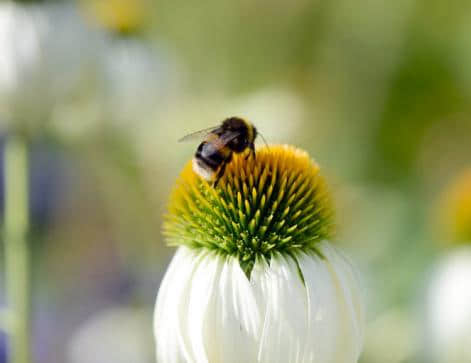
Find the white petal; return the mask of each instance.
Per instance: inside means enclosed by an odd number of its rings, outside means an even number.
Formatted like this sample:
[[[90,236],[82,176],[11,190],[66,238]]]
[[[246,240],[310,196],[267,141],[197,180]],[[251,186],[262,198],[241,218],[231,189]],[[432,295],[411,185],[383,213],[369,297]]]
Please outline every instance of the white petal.
[[[208,346],[212,346],[210,358],[210,362],[222,362],[226,363],[237,362],[254,362],[257,350],[257,344],[260,328],[260,317],[259,308],[251,284],[235,258],[228,258],[223,267],[217,289],[217,294],[210,311],[210,315],[207,320],[208,324],[207,338]]]
[[[325,262],[316,256],[305,256],[300,256],[299,263],[303,272],[306,287],[309,310],[306,318],[308,325],[308,330],[306,335],[306,339],[309,343],[304,352],[302,362],[314,362],[318,363],[327,362],[334,362],[334,357],[337,350],[338,328],[341,317],[338,314],[338,301],[336,300],[335,287],[332,282],[332,279]]]
[[[187,362],[201,363],[206,362],[252,362],[256,356],[260,322],[260,316],[251,285],[236,259],[222,257],[212,254],[199,254],[182,247],[177,252],[168,270],[160,288],[155,311],[155,331],[158,361],[162,363]]]
[[[335,286],[336,293],[335,297],[339,311],[337,312],[339,317],[342,316],[339,320],[339,335],[336,339],[337,349],[335,362],[357,362],[363,347],[364,330],[365,322],[364,306],[358,277],[350,261],[337,249],[333,246],[327,243],[323,243],[320,248],[326,258],[328,269],[332,279],[332,285]]]
[[[205,363],[209,362],[206,343],[208,339],[205,326],[207,317],[212,311],[211,307],[216,297],[216,288],[221,270],[223,265],[223,258],[211,258],[208,256],[203,256],[194,272],[192,279],[191,287],[188,293],[188,302],[187,319],[183,324],[186,328],[186,333],[191,349],[191,355],[196,363]],[[184,317],[186,315],[182,312]]]
[[[249,281],[235,258],[223,257],[209,253],[198,253],[181,247],[174,258],[162,283],[157,302],[155,314],[155,333],[157,341],[157,355],[160,362],[230,363],[235,362],[280,363],[353,363],[358,359],[363,338],[363,310],[353,269],[341,254],[327,244],[319,245],[326,259],[313,255],[302,255],[298,257],[299,267],[292,257],[274,256],[269,265],[261,260],[256,263]],[[304,277],[305,283],[300,279],[300,269]]]
[[[176,253],[169,267],[160,287],[155,310],[154,321],[154,331],[156,339],[157,357],[158,361],[167,363],[188,362],[194,361],[191,357],[186,331],[186,327],[182,324],[187,318],[186,307],[188,300],[187,293],[190,288],[192,279],[192,275],[198,264],[199,260],[192,252],[184,248],[180,248]]]
[[[352,363],[358,360],[362,348],[364,320],[363,303],[360,297],[359,285],[351,265],[341,254],[327,243],[323,243],[320,248],[326,259],[310,255],[301,255],[297,258],[306,284],[300,279],[298,269],[293,259],[280,256],[272,259],[270,267],[263,273],[253,274],[252,278],[262,293],[261,304],[265,303],[264,325],[260,343],[258,362],[265,363],[282,362],[305,363]]]
[[[265,306],[264,324],[258,354],[258,362],[277,363],[303,362],[304,351],[307,344],[306,336],[308,331],[308,324],[307,319],[309,308],[306,291],[299,274],[294,259],[278,256],[271,259],[270,267],[260,274],[252,276],[262,293],[261,301]]]

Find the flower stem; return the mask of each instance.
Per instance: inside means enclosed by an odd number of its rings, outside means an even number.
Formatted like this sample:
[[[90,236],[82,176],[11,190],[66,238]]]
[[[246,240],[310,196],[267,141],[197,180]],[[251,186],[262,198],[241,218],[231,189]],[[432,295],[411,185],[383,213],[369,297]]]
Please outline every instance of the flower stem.
[[[9,313],[9,322],[7,331],[10,337],[10,363],[30,363],[30,287],[29,254],[27,238],[29,220],[28,211],[28,153],[26,140],[18,135],[12,135],[7,138],[4,157],[5,193],[5,211],[4,215],[5,241],[6,290]]]

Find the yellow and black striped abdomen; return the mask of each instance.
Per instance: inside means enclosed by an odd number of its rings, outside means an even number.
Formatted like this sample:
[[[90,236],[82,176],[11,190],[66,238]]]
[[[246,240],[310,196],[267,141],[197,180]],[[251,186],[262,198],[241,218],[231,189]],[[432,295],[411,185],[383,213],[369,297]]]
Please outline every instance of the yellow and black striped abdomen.
[[[209,180],[213,179],[218,170],[230,161],[232,155],[232,151],[226,146],[219,148],[213,143],[209,141],[203,141],[199,146],[195,154],[194,167],[198,174],[200,174],[204,179]]]

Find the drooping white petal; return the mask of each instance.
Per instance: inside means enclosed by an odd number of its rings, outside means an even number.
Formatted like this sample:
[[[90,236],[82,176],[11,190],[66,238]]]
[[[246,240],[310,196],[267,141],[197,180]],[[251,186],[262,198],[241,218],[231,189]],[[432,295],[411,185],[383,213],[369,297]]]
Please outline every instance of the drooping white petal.
[[[154,329],[157,345],[157,358],[159,362],[177,363],[191,362],[193,359],[189,350],[186,330],[186,326],[182,326],[181,322],[186,319],[186,308],[188,297],[185,295],[190,288],[192,280],[192,275],[199,262],[199,258],[191,251],[181,248],[176,253],[161,284],[157,300],[154,318]]]
[[[250,361],[255,356],[260,319],[250,283],[235,259],[227,259],[217,255],[197,254],[183,247],[178,250],[168,270],[160,288],[155,311],[155,329],[157,345],[157,354],[159,362],[235,362]]]
[[[205,333],[207,340],[209,362],[226,362],[230,363],[254,361],[257,350],[257,344],[260,328],[260,313],[252,286],[236,259],[230,257],[224,264],[213,303],[207,314],[207,329]]]
[[[306,288],[303,284],[293,259],[280,256],[275,256],[266,272],[254,278],[262,293],[261,301],[265,306],[265,314],[263,318],[263,327],[257,359],[261,362],[271,362],[275,363],[282,362],[303,362],[304,351],[307,344],[308,323],[307,318],[309,307]]]
[[[311,256],[301,256],[299,263],[303,272],[307,291],[307,298],[309,302],[309,310],[306,317],[308,324],[307,335],[308,345],[305,349],[303,357],[303,362],[334,362],[334,358],[337,350],[338,328],[342,318],[338,313],[339,309],[338,304],[343,304],[343,301],[337,301],[336,296],[336,289],[326,264],[324,263],[316,263]]]
[[[187,342],[186,343],[189,347],[190,353],[194,360],[199,363],[208,362],[205,344],[205,337],[203,333],[205,328],[205,314],[208,310],[210,301],[212,300],[222,264],[218,258],[202,258],[195,269],[192,278],[191,285],[185,293],[187,300],[187,306],[184,306],[180,311],[182,329],[186,329]]]
[[[275,363],[352,363],[357,361],[361,348],[363,336],[363,312],[356,281],[351,266],[338,252],[327,244],[321,244],[320,248],[326,259],[313,255],[297,255],[298,263],[290,256],[274,255],[269,264],[257,260],[249,281],[240,267],[237,259],[209,253],[199,253],[180,247],[162,283],[155,312],[155,325],[158,358],[161,363],[173,362],[220,363],[244,362]],[[299,275],[301,270],[304,282]]]
[[[322,244],[319,248],[327,260],[321,260],[318,256],[304,255],[298,256],[298,262],[304,278],[304,285],[301,281],[297,267],[293,259],[280,256],[273,259],[267,272],[262,278],[262,286],[265,293],[266,309],[263,333],[260,348],[259,362],[317,362],[353,363],[357,361],[361,350],[363,338],[363,314],[362,303],[358,295],[359,286],[347,261],[335,250],[327,244]]]
[[[339,335],[336,339],[337,346],[335,362],[357,362],[363,347],[364,329],[364,321],[365,317],[364,310],[364,303],[361,292],[358,276],[350,261],[337,249],[333,246],[327,243],[323,243],[320,247],[321,252],[325,256],[328,270],[331,275],[336,292],[335,298],[338,303],[338,308],[339,324]],[[340,348],[343,341],[343,348]]]

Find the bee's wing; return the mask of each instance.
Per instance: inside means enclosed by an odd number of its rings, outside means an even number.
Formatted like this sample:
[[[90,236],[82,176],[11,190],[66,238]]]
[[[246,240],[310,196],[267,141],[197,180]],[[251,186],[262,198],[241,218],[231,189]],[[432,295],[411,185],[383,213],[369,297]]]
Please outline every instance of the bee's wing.
[[[178,142],[183,142],[195,140],[200,140],[202,139],[208,134],[220,127],[221,126],[214,126],[209,128],[208,128],[191,133],[186,135],[178,140]]]
[[[240,136],[241,132],[239,131],[226,131],[224,134],[217,138],[213,138],[215,139],[210,142],[217,147],[215,148],[221,148],[225,146],[230,142],[239,136]]]

